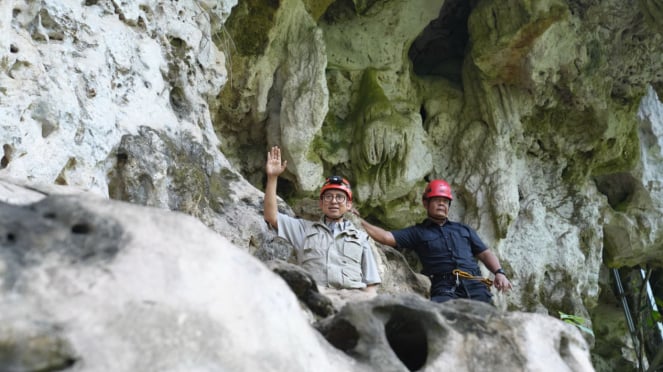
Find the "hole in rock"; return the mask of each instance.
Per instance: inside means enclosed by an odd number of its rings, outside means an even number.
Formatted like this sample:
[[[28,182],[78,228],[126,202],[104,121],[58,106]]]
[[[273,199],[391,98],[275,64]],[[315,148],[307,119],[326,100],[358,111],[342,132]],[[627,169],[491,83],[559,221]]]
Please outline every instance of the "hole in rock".
[[[75,224],[71,229],[72,233],[77,234],[87,234],[91,232],[92,228],[87,224],[83,223],[78,223],[80,224]]]
[[[609,205],[616,210],[621,206],[629,201],[635,192],[638,186],[638,182],[630,173],[616,173],[607,175],[596,177],[595,181],[598,191],[607,196]]]
[[[41,132],[42,138],[46,138],[51,134],[58,129],[58,126],[50,122],[46,121],[44,121],[41,127],[42,131]]]
[[[469,1],[463,0],[449,0],[444,2],[437,18],[430,22],[427,26],[412,44],[408,52],[408,56],[413,63],[414,73],[420,76],[429,75],[443,76],[453,82],[461,83],[462,64],[469,38],[467,23],[473,4]]]
[[[170,92],[170,102],[173,109],[179,116],[184,116],[188,115],[189,111],[189,104],[186,98],[184,91],[178,87],[174,87]]]
[[[333,327],[325,334],[325,338],[335,347],[347,353],[356,347],[359,337],[359,335],[356,329],[352,324],[345,320],[340,320],[333,325]]]
[[[6,168],[11,160],[12,156],[13,150],[12,146],[8,144],[4,144],[3,147],[3,156],[0,161],[0,169],[2,169]]]
[[[421,323],[411,317],[396,314],[385,324],[385,333],[390,346],[397,356],[410,371],[416,371],[421,369],[425,365],[428,355],[428,342],[426,332]]]
[[[127,153],[124,153],[118,152],[116,156],[118,167],[122,167],[122,166],[126,165],[127,162],[129,157]]]

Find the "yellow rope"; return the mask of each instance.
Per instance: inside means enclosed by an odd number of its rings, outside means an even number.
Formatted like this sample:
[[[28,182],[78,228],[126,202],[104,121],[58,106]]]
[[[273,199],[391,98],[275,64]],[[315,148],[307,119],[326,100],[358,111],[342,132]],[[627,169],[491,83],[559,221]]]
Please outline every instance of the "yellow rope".
[[[483,283],[489,287],[491,287],[493,283],[491,279],[480,277],[482,276],[475,276],[463,271],[458,269],[454,269],[452,272],[453,276],[454,275],[458,278],[481,281]]]

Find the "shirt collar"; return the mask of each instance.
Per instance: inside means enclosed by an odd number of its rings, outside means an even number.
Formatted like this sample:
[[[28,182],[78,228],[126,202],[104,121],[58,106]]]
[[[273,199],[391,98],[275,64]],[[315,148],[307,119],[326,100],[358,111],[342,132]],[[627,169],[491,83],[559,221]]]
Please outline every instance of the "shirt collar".
[[[352,225],[351,221],[345,219],[345,217],[341,222],[335,223],[337,222],[328,222],[327,223],[326,218],[323,214],[320,219],[319,224],[326,226],[330,231],[334,231],[332,229],[332,224],[336,223],[336,227],[335,230],[338,231],[343,231],[347,228]]]
[[[429,218],[426,218],[422,223],[425,227],[436,226],[445,226],[449,224],[450,224],[454,223],[448,219],[441,225],[440,225],[434,221]]]

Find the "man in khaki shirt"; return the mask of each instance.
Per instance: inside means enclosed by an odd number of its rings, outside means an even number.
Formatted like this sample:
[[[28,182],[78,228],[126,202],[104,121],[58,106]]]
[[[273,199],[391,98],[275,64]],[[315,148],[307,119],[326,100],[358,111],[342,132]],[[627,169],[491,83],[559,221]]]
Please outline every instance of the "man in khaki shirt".
[[[280,148],[275,146],[268,153],[266,167],[267,179],[264,202],[264,217],[271,227],[277,230],[279,236],[289,241],[294,246],[298,263],[311,274],[319,286],[340,289],[360,289],[373,293],[381,281],[374,256],[366,233],[356,228],[351,221],[345,219],[344,215],[352,209],[352,193],[350,183],[340,176],[332,176],[327,179],[321,189],[319,203],[322,214],[320,221],[309,221],[292,217],[279,213],[277,208],[276,193],[278,176],[286,169],[287,161],[282,162]]]

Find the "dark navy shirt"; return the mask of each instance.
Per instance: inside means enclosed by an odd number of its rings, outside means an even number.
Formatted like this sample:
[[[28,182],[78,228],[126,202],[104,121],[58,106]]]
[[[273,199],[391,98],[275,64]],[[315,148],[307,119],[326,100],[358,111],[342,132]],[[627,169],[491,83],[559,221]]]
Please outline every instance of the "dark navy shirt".
[[[422,273],[426,275],[449,273],[456,268],[475,275],[480,275],[480,269],[474,256],[488,249],[474,230],[465,224],[449,221],[441,226],[429,219],[425,219],[422,223],[403,229],[391,231],[397,244],[397,249],[412,249],[417,255],[423,267]]]

